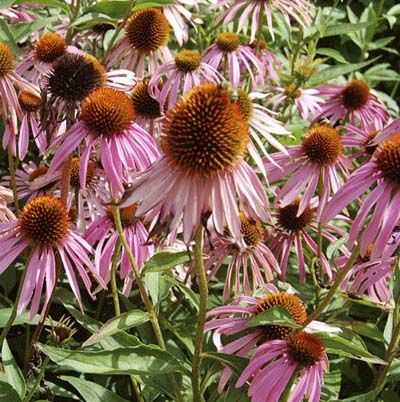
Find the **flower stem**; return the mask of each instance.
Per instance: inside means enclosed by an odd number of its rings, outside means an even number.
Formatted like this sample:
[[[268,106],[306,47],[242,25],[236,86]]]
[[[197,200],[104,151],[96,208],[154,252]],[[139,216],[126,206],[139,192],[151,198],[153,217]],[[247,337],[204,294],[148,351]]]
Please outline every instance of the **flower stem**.
[[[45,371],[50,360],[48,356],[46,356],[45,360],[44,360],[39,373],[31,390],[28,395],[24,398],[23,402],[28,402],[31,400],[37,389],[40,384],[40,383],[44,376],[45,372]]]
[[[106,52],[104,54],[102,59],[102,63],[105,64],[116,39],[121,31],[124,27],[127,21],[131,14],[133,6],[134,6],[135,0],[131,0],[128,5],[126,14],[123,21],[121,23],[115,30],[113,36],[112,36],[107,48]]]
[[[197,232],[195,241],[194,256],[194,260],[200,295],[200,303],[195,338],[195,347],[192,365],[192,380],[193,402],[200,402],[204,400],[201,394],[200,385],[200,373],[202,356],[201,358],[204,334],[204,329],[206,317],[208,297],[208,290],[206,274],[204,267],[203,256],[203,229],[201,226]]]
[[[17,310],[21,294],[24,284],[28,265],[32,255],[32,250],[25,264],[25,267],[23,271],[22,276],[20,280],[18,289],[15,301],[12,310],[11,314],[0,336],[0,351],[1,349],[4,341],[17,315]]]
[[[388,348],[385,354],[384,360],[388,363],[380,366],[374,379],[372,389],[378,389],[383,388],[391,365],[397,354],[400,340],[400,322],[398,322],[393,332],[392,338]]]
[[[122,240],[118,239],[114,252],[112,260],[111,275],[111,285],[113,301],[114,304],[115,316],[119,316],[121,313],[120,305],[119,301],[117,284],[116,279],[116,274],[117,264],[119,259],[121,246],[121,241]]]
[[[150,316],[150,320],[159,346],[163,349],[166,349],[165,343],[163,337],[156,312],[148,294],[134,256],[125,236],[121,221],[120,211],[117,206],[113,206],[113,214],[115,223],[121,243],[124,248],[130,262],[135,275],[135,280],[138,286],[141,298]],[[171,380],[175,392],[176,400],[178,402],[182,401],[180,391],[174,376]]]
[[[10,184],[13,194],[14,204],[16,215],[17,216],[18,216],[20,212],[19,203],[16,184],[16,166],[13,155],[11,149],[10,145],[7,149],[8,153],[8,160],[10,176]]]
[[[310,314],[305,322],[304,321],[303,327],[307,326],[310,322],[318,318],[319,316],[325,309],[330,303],[343,281],[347,274],[353,266],[354,263],[359,255],[359,250],[360,248],[358,244],[354,248],[352,253],[344,268],[339,272],[334,283],[332,285],[329,291],[325,297],[314,311]]]

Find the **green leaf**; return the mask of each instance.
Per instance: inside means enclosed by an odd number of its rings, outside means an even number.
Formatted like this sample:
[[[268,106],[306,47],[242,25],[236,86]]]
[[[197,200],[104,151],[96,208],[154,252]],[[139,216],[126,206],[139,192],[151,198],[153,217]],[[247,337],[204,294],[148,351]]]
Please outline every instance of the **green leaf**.
[[[150,315],[146,312],[139,310],[134,310],[121,314],[120,316],[112,318],[103,325],[98,332],[91,336],[82,346],[84,347],[92,345],[107,337],[130,328],[132,328],[142,324],[150,320]]]
[[[190,260],[187,251],[175,253],[167,252],[160,252],[156,254],[146,262],[143,272],[145,273],[167,271],[173,268],[178,265],[186,263]]]
[[[27,4],[37,4],[41,5],[45,7],[55,8],[63,10],[67,12],[71,10],[69,6],[66,2],[62,1],[54,0],[18,0],[13,4],[20,4],[18,5]]]
[[[218,361],[224,364],[229,366],[232,369],[238,374],[240,374],[245,369],[249,362],[248,358],[244,358],[239,356],[228,354],[214,352],[211,352],[207,353],[203,353],[203,357]]]
[[[148,288],[152,301],[155,306],[168,296],[171,285],[166,279],[165,275],[160,272],[149,272],[145,275],[144,279],[146,286]]]
[[[266,325],[280,325],[289,327],[294,328],[301,328],[295,322],[289,313],[286,309],[280,306],[277,306],[258,314],[253,318],[249,321],[248,326],[250,327],[254,327]]]
[[[378,58],[373,59],[365,62],[353,64],[347,64],[334,66],[326,68],[318,72],[309,79],[308,84],[312,87],[336,78],[340,76],[348,74],[352,72],[357,71],[375,62]]]
[[[13,402],[21,402],[21,398],[11,385],[5,382],[0,382],[0,401]]]
[[[330,26],[323,32],[321,37],[326,37],[346,34],[359,31],[365,28],[366,28],[374,22],[372,20],[371,22],[351,23],[344,23]]]
[[[30,319],[28,313],[22,313],[21,315],[17,316],[13,323],[13,326],[18,325],[24,324],[37,325],[39,322],[40,316],[36,315],[32,320]],[[12,312],[12,308],[2,308],[4,309],[0,309],[0,328],[4,328]]]
[[[60,379],[69,383],[82,395],[83,399],[87,402],[105,402],[103,401],[112,402],[128,402],[127,400],[122,398],[109,390],[93,382],[88,381],[78,378],[70,376],[61,376]]]
[[[2,361],[3,367],[7,380],[7,381],[18,394],[22,399],[25,396],[26,388],[24,377],[14,358],[6,340],[4,340],[2,351]]]
[[[136,11],[142,9],[156,7],[161,7],[169,5],[174,4],[174,0],[167,0],[149,1],[145,0],[143,1],[137,1],[134,6],[133,11]]]
[[[340,390],[341,384],[341,372],[337,369],[338,370],[330,371],[324,375],[321,396],[321,400],[326,401],[332,401],[338,398]]]
[[[318,335],[324,343],[325,349],[327,353],[343,356],[362,361],[377,364],[385,364],[387,363],[383,360],[367,351],[366,349],[361,346],[355,344],[350,340],[344,338],[332,333],[319,333]]]
[[[184,293],[186,297],[190,300],[192,304],[195,308],[198,313],[199,309],[199,296],[191,289],[185,285],[185,284],[178,281],[174,278],[172,278],[166,277],[165,279],[173,285],[179,288],[180,291]]]
[[[99,24],[109,24],[114,26],[114,28],[117,24],[117,20],[111,18],[107,16],[102,16],[97,14],[89,13],[91,14],[86,14],[76,19],[70,26],[75,28],[78,30],[84,30],[89,29]]]
[[[345,236],[340,238],[336,241],[328,245],[326,253],[326,256],[328,260],[331,260],[334,255],[340,248],[341,247],[348,242],[348,237]]]
[[[82,373],[119,375],[120,374],[136,374],[151,375],[177,371],[185,372],[185,369],[176,358],[167,352],[154,345],[142,345],[135,347],[122,348],[104,351],[77,351],[65,350],[53,347],[47,345],[39,344],[40,350],[49,357],[52,361],[66,369]]]
[[[348,64],[347,60],[343,57],[339,51],[329,48],[320,48],[315,51],[318,53],[318,54],[327,56],[341,63],[345,63]]]
[[[116,20],[124,18],[128,12],[128,7],[131,2],[130,0],[112,0],[108,1],[98,2],[97,3],[87,8],[83,11],[82,15],[90,13],[95,13],[95,12],[104,14]]]
[[[340,399],[340,402],[363,402],[376,401],[376,397],[378,396],[381,391],[381,388],[377,389],[375,389],[369,392],[362,394],[352,396],[348,398],[342,399]],[[333,401],[335,402],[339,402],[339,400],[337,401]]]

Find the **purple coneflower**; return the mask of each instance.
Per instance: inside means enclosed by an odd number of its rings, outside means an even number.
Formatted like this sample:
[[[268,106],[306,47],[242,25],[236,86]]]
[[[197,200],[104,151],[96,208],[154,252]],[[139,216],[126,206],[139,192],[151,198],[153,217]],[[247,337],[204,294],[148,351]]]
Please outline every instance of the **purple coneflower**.
[[[322,111],[321,106],[324,102],[322,98],[318,96],[318,89],[307,89],[297,88],[291,84],[286,87],[276,87],[272,88],[278,93],[269,99],[269,103],[274,105],[273,109],[275,110],[290,99],[292,99],[300,114],[303,119],[307,120],[309,116],[313,116],[317,113]]]
[[[89,95],[83,102],[79,121],[52,145],[60,145],[52,161],[50,172],[57,170],[70,154],[86,139],[86,143],[80,159],[80,180],[82,189],[86,187],[86,176],[89,159],[93,148],[99,145],[101,162],[106,175],[110,182],[114,196],[121,195],[124,191],[123,183],[128,169],[142,170],[148,167],[150,163],[157,159],[158,151],[152,137],[134,122],[135,116],[135,111],[129,96],[122,92],[111,88],[100,88]]]
[[[55,172],[52,174],[48,174],[48,167],[41,163],[37,166],[34,162],[30,161],[30,162],[22,164],[22,168],[16,170],[16,184],[18,199],[22,200],[25,198],[31,199],[44,194],[52,189],[54,189],[58,181],[61,177],[61,172]],[[2,183],[10,187],[10,176],[4,176],[2,182]]]
[[[149,80],[144,80],[136,83],[130,95],[136,114],[136,123],[146,131],[151,134],[152,137],[158,140],[160,138],[163,116],[163,108],[161,108],[160,103],[149,94]]]
[[[241,86],[243,78],[241,69],[247,72],[250,75],[254,88],[257,84],[256,76],[260,77],[265,77],[265,70],[262,63],[254,54],[252,48],[248,45],[241,45],[240,38],[237,34],[230,32],[220,33],[216,38],[215,42],[207,48],[203,57],[203,61],[217,70],[220,66],[228,72],[229,80],[234,87]]]
[[[185,19],[193,26],[197,26],[194,24],[201,24],[204,22],[199,18],[194,17],[192,13],[187,9],[187,6],[194,6],[198,9],[198,0],[175,0],[175,1],[167,5],[162,8],[163,13],[167,19],[174,31],[175,36],[179,45],[181,46],[188,41],[189,37],[189,28],[185,20]]]
[[[279,265],[274,256],[267,246],[263,243],[264,233],[261,222],[249,219],[242,213],[240,214],[241,232],[246,247],[242,247],[232,240],[229,236],[219,237],[210,245],[210,256],[205,263],[205,268],[208,272],[208,279],[212,278],[220,268],[226,258],[231,255],[231,257],[227,271],[223,296],[225,301],[228,299],[233,288],[236,295],[242,293],[249,294],[257,288],[264,284],[273,280],[274,276],[274,272],[280,273]],[[243,272],[242,284],[240,278],[240,272]],[[251,274],[248,273],[250,268]]]
[[[264,190],[256,175],[244,159],[250,137],[248,124],[237,102],[233,102],[228,91],[212,83],[207,83],[194,88],[178,101],[174,108],[169,110],[164,121],[161,145],[164,155],[157,161],[134,182],[127,198],[121,205],[126,206],[136,203],[141,203],[138,212],[139,216],[155,208],[159,211],[158,226],[164,226],[171,231],[177,228],[183,218],[183,234],[185,242],[192,240],[199,225],[210,217],[218,233],[223,234],[226,225],[235,241],[241,239],[238,201],[246,216],[264,221],[268,220],[268,201]]]
[[[266,79],[272,81],[279,82],[279,76],[277,70],[282,69],[282,63],[278,59],[276,55],[270,50],[269,50],[266,42],[258,39],[254,39],[249,45],[253,51],[255,57],[259,59],[264,66],[266,71],[266,77],[256,75],[257,83],[262,84]]]
[[[265,166],[260,154],[264,155],[269,162],[278,166],[266,149],[265,142],[287,155],[286,148],[271,134],[280,135],[289,135],[289,132],[284,128],[283,124],[271,116],[275,113],[257,102],[264,99],[269,95],[258,92],[253,92],[247,93],[243,88],[235,88],[230,89],[232,98],[234,101],[238,102],[243,113],[249,124],[251,140],[248,144],[248,150],[249,154],[263,174],[266,175]]]
[[[257,31],[261,28],[261,19],[265,15],[267,25],[272,38],[274,39],[273,25],[272,20],[275,10],[278,10],[283,16],[290,27],[291,18],[297,21],[299,24],[309,26],[311,23],[311,18],[309,12],[310,3],[306,0],[271,0],[267,1],[261,0],[220,0],[211,6],[211,10],[220,9],[226,6],[226,10],[219,15],[215,22],[216,25],[223,24],[227,24],[235,19],[240,10],[242,10],[238,23],[238,32],[246,30],[250,21],[251,31],[251,41],[255,39]]]
[[[249,326],[250,321],[259,314],[278,306],[286,310],[296,324],[301,326],[305,323],[307,316],[305,307],[301,300],[295,295],[291,293],[280,291],[273,284],[266,284],[267,292],[265,296],[259,297],[242,296],[235,299],[234,303],[230,305],[214,308],[207,315],[216,317],[207,322],[205,326],[205,331],[215,330],[213,336],[213,340],[219,352],[229,354],[235,354],[241,357],[247,357],[252,355],[257,346],[266,341],[273,340],[284,340],[293,332],[291,327],[279,325],[265,325],[253,327]],[[332,331],[336,329],[334,329],[321,322],[313,321],[305,328],[309,331],[315,330]],[[217,389],[221,392],[227,383],[232,373],[231,369],[226,367],[223,372]],[[221,335],[226,342],[227,337],[233,337],[226,344],[222,344]]]
[[[100,275],[106,283],[110,281],[111,275],[112,258],[115,252],[118,239],[118,233],[115,227],[113,214],[110,209],[106,214],[97,218],[88,228],[85,237],[89,244],[93,245],[95,249],[95,262],[96,268]],[[121,210],[121,221],[126,239],[134,255],[139,271],[143,268],[145,262],[154,252],[154,246],[147,244],[149,235],[144,225],[135,215],[137,208],[136,204]],[[118,266],[120,267],[120,277],[124,282],[123,293],[128,297],[134,279],[131,264],[124,248],[122,250]]]
[[[213,82],[218,83],[222,81],[222,76],[211,66],[206,63],[201,61],[201,56],[199,52],[195,50],[182,50],[175,56],[175,60],[161,66],[156,70],[149,83],[149,93],[160,103],[161,107],[165,107],[168,99],[168,109],[174,106],[180,93],[184,94],[193,87],[199,85],[203,82]],[[165,74],[168,78],[160,89],[160,82]]]
[[[126,23],[125,28],[125,36],[114,48],[107,61],[109,65],[120,64],[122,68],[126,68],[133,69],[139,79],[143,79],[145,75],[154,73],[161,63],[169,62],[173,58],[167,46],[169,35],[170,27],[167,19],[159,9],[153,8],[141,9],[133,13]]]
[[[38,312],[43,288],[45,285],[46,293],[43,308],[44,312],[56,284],[56,267],[55,256],[56,250],[60,257],[72,290],[83,312],[81,293],[77,281],[76,270],[82,280],[88,293],[94,298],[91,292],[91,281],[87,272],[87,269],[101,286],[105,287],[103,280],[98,274],[89,257],[92,250],[88,243],[69,229],[70,219],[67,211],[61,201],[50,196],[40,196],[26,204],[18,220],[0,224],[0,246],[9,251],[0,258],[0,272],[2,273],[27,247],[32,246],[32,253],[26,269],[25,279],[18,306],[17,314],[21,314],[31,302],[30,317],[32,317]]]
[[[7,204],[12,202],[13,200],[13,193],[11,189],[4,187],[0,185],[0,223],[11,221],[16,219],[16,218],[13,212],[8,208]]]
[[[380,120],[383,124],[388,120],[389,115],[385,108],[371,92],[367,83],[362,80],[352,80],[345,86],[337,84],[327,84],[318,88],[319,95],[326,98],[325,103],[321,105],[322,111],[314,118],[314,122],[325,117],[329,119],[331,124],[335,124],[338,120],[347,118],[348,116],[351,124],[356,125],[360,123],[365,127],[375,120]]]
[[[17,131],[17,119],[22,117],[22,113],[15,87],[16,86],[23,91],[26,91],[36,96],[40,96],[38,90],[31,84],[20,76],[14,71],[15,65],[15,56],[10,47],[2,42],[0,42],[0,115],[9,122],[9,129],[14,131],[14,136]],[[9,145],[7,141],[5,145]],[[3,145],[5,142],[3,138]]]
[[[301,331],[292,334],[285,339],[269,340],[257,348],[248,365],[237,381],[236,387],[241,387],[250,379],[250,385],[248,393],[252,402],[278,402],[286,387],[291,383],[292,377],[296,375],[295,384],[291,390],[288,402],[301,402],[305,400],[311,402],[319,402],[321,397],[321,388],[323,381],[324,372],[329,370],[329,361],[324,349],[324,345],[318,336]]]
[[[298,198],[287,206],[280,208],[272,215],[276,217],[277,224],[274,230],[271,242],[268,244],[278,259],[282,274],[280,279],[285,280],[290,255],[294,246],[295,251],[298,263],[299,275],[301,283],[304,283],[306,278],[303,241],[316,257],[318,254],[318,245],[312,237],[310,233],[318,234],[318,223],[316,217],[316,212],[318,204],[316,199],[311,200],[310,204],[306,206],[302,213],[298,216],[298,210],[300,202],[300,198]],[[341,237],[346,235],[345,231],[333,225],[328,224],[323,227],[321,231],[322,236],[332,243],[338,240],[329,230],[335,233]],[[320,260],[323,273],[328,276],[328,280],[332,280],[332,273],[329,262],[322,253]]]
[[[272,155],[279,167],[269,163],[266,164],[267,177],[272,182],[279,180],[284,177],[291,174],[290,178],[278,192],[277,190],[276,205],[282,208],[294,202],[298,196],[302,195],[298,209],[297,216],[301,215],[310,203],[312,198],[315,194],[319,181],[322,185],[322,194],[319,194],[320,197],[318,209],[318,217],[324,207],[330,194],[335,192],[340,188],[339,172],[341,172],[342,176],[347,177],[347,169],[352,166],[349,160],[347,160],[343,154],[343,146],[341,137],[338,131],[334,128],[327,125],[320,125],[310,129],[306,137],[303,138],[302,144],[287,148],[288,156],[280,153]]]
[[[392,293],[389,287],[389,281],[393,274],[393,269],[396,259],[392,256],[396,250],[396,244],[386,244],[382,257],[371,259],[371,253],[374,246],[370,244],[364,256],[359,256],[351,269],[344,279],[341,285],[341,290],[353,295],[362,296],[366,295],[368,299],[375,303],[386,304],[390,303],[393,297]],[[335,263],[339,269],[343,269],[350,257],[351,252],[347,251],[343,256],[336,258]]]
[[[370,244],[374,244],[370,257],[374,259],[380,257],[390,239],[395,228],[399,224],[400,218],[398,211],[400,207],[399,174],[400,168],[399,164],[400,158],[400,132],[380,143],[369,161],[356,170],[328,203],[321,219],[326,222],[332,219],[350,203],[366,192],[375,183],[375,187],[364,199],[349,232],[349,246],[352,247],[360,235],[360,255],[365,255]],[[373,209],[373,214],[363,233],[362,231],[369,214]]]

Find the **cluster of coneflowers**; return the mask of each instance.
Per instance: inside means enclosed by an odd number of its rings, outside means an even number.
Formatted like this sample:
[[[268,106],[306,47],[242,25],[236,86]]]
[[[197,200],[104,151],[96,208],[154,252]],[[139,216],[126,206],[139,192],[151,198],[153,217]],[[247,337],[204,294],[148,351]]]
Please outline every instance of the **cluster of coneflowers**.
[[[249,383],[249,395],[254,402],[277,402],[290,383],[289,401],[319,401],[324,372],[328,369],[328,359],[317,331],[330,331],[328,326],[308,318],[304,304],[293,292],[280,290],[270,283],[286,280],[287,272],[297,273],[302,284],[316,277],[322,286],[338,283],[339,291],[358,295],[385,306],[393,300],[389,285],[399,239],[395,230],[400,223],[400,119],[394,120],[363,80],[350,80],[346,85],[328,84],[315,88],[303,88],[300,81],[280,82],[281,62],[260,37],[260,25],[264,20],[274,41],[273,13],[280,12],[287,23],[311,24],[314,12],[306,0],[237,1],[223,0],[210,7],[219,14],[215,22],[231,30],[219,33],[202,53],[189,40],[189,23],[194,31],[202,21],[194,16],[199,10],[195,0],[135,11],[126,19],[122,36],[100,62],[89,50],[89,38],[79,37],[72,46],[66,42],[66,28],[33,36],[17,57],[8,45],[0,42],[0,76],[1,114],[4,121],[3,148],[8,150],[11,176],[2,177],[0,247],[8,252],[0,255],[0,274],[19,257],[27,259],[19,294],[17,314],[28,308],[32,317],[40,311],[46,315],[60,275],[65,276],[83,311],[80,281],[93,299],[97,289],[109,286],[113,263],[118,269],[126,297],[136,283],[131,253],[140,271],[154,252],[178,243],[196,249],[204,240],[205,267],[198,260],[186,268],[200,281],[204,274],[209,282],[224,280],[223,297],[227,304],[211,311],[204,330],[212,332],[218,351],[251,359],[248,366],[235,381],[237,388]],[[289,108],[300,116],[308,127],[299,145],[283,146],[279,136],[290,136],[283,120],[283,112]],[[294,330],[283,325],[249,326],[250,319],[278,305],[286,310],[298,327]],[[334,261],[329,261],[321,244],[334,242],[343,237],[349,237]],[[232,376],[231,368],[225,367],[218,387],[221,393]],[[180,49],[169,49],[171,27]],[[306,253],[318,261],[314,271],[306,261]],[[347,208],[354,200],[359,208],[355,215]],[[254,292],[264,288],[264,296],[254,297]],[[121,235],[130,247],[121,249]],[[14,10],[16,17],[30,9]],[[205,322],[200,317],[200,335]]]

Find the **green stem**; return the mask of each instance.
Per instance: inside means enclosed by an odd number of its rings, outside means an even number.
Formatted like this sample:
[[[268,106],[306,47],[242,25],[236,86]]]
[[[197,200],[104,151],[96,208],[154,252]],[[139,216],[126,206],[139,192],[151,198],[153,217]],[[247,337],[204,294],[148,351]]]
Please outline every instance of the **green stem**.
[[[13,155],[11,149],[10,145],[7,149],[8,153],[8,160],[10,176],[10,185],[12,190],[16,215],[18,216],[20,212],[18,196],[17,192],[16,179],[16,166]]]
[[[359,245],[357,244],[354,248],[352,253],[344,268],[339,272],[334,283],[332,285],[329,291],[325,297],[314,311],[309,315],[307,319],[303,325],[303,327],[307,326],[310,322],[318,318],[321,313],[322,313],[332,300],[347,274],[353,266],[354,262],[355,262],[359,255]]]
[[[204,332],[204,328],[206,319],[208,296],[208,290],[206,274],[203,259],[203,229],[201,226],[197,232],[195,241],[194,256],[195,269],[197,277],[200,294],[200,303],[195,338],[195,347],[192,365],[192,378],[193,402],[200,402],[204,400],[201,394],[200,383],[200,373],[202,356],[201,358],[203,344]]]
[[[150,316],[150,319],[158,344],[162,349],[166,349],[165,343],[163,337],[156,312],[148,294],[134,256],[125,236],[122,225],[119,207],[113,206],[113,211],[114,219],[121,243],[124,248],[133,269],[136,283],[138,286],[141,298]],[[172,382],[175,392],[176,400],[177,402],[182,401],[178,386],[174,377],[173,376]]]
[[[11,314],[0,336],[0,351],[1,349],[4,341],[17,315],[17,310],[21,294],[24,284],[28,265],[32,255],[32,250],[25,264],[25,267],[23,271],[22,276],[20,280],[18,289],[16,297]]]
[[[121,245],[121,241],[122,240],[118,239],[114,252],[112,260],[111,275],[111,285],[113,301],[114,304],[115,316],[119,316],[121,313],[120,305],[119,300],[117,284],[116,278],[116,274],[117,266],[120,254]]]
[[[393,335],[384,359],[388,363],[384,365],[381,365],[375,377],[373,382],[372,389],[381,389],[384,385],[391,365],[397,354],[400,340],[400,322],[398,322],[394,330]]]
[[[71,26],[78,16],[80,8],[80,0],[77,0],[76,5],[77,6],[72,6],[72,13],[68,30],[66,36],[66,42],[69,46],[70,45],[72,40],[74,28]]]
[[[45,360],[44,360],[40,371],[31,390],[28,395],[24,398],[23,402],[29,402],[32,398],[36,391],[38,386],[40,385],[40,383],[44,376],[45,372],[45,371],[50,360],[48,356],[46,356]]]
[[[113,47],[114,43],[122,29],[123,29],[127,21],[131,14],[131,12],[135,2],[135,0],[131,0],[128,5],[127,12],[121,24],[116,28],[112,37],[111,38],[106,51],[104,52],[102,60],[102,63],[105,64],[109,55],[110,52]]]

